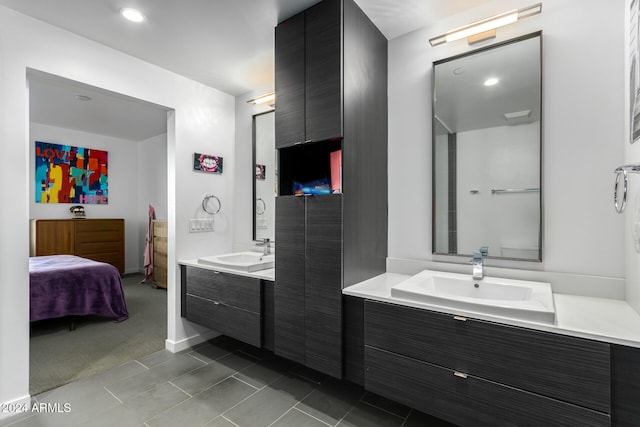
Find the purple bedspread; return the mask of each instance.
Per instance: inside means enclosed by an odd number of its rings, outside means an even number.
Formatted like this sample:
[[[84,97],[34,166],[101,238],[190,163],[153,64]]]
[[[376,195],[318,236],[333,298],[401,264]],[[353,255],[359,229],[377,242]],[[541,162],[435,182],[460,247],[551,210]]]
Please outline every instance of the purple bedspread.
[[[49,256],[29,257],[30,285],[30,320],[34,321],[71,315],[96,315],[122,321],[128,319],[128,314],[119,271],[112,265],[71,255],[55,255]]]

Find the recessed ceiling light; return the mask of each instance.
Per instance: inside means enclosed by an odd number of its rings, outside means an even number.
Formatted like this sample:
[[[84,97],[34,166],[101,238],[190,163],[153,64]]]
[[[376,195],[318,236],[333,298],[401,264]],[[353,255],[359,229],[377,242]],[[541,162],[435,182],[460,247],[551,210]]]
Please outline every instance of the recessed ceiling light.
[[[83,101],[89,101],[93,99],[89,96],[83,95],[77,94],[79,95],[75,95],[76,100]]]
[[[499,79],[495,78],[490,78],[484,81],[484,83],[485,86],[491,86],[496,85],[499,81]]]
[[[132,8],[121,8],[120,11],[121,15],[125,18],[133,22],[142,22],[146,19],[144,15],[139,10]]]

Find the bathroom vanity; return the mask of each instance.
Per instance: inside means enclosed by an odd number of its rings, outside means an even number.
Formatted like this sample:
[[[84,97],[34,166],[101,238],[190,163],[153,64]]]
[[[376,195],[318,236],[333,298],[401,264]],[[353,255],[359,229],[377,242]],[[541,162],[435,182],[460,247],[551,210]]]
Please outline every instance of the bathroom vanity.
[[[182,317],[226,335],[257,347],[264,347],[273,351],[273,268],[251,272],[241,271],[208,265],[197,260],[180,261],[182,301],[181,305]],[[264,300],[270,298],[269,303]]]
[[[550,425],[585,426],[638,425],[640,414],[635,403],[640,393],[638,366],[640,362],[640,317],[625,302],[566,295],[554,295],[557,319],[554,323],[525,321],[392,297],[391,289],[412,276],[387,273],[345,289],[346,330],[353,347],[346,353],[345,377],[361,384],[368,390],[459,425]],[[601,307],[597,313],[591,309],[595,303]]]

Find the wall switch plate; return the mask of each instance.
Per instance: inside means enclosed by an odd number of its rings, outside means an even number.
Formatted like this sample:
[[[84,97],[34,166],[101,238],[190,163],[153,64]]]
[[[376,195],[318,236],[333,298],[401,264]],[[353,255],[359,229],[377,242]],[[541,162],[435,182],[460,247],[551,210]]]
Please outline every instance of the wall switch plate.
[[[189,233],[206,232],[214,232],[214,220],[211,218],[206,218],[204,219],[189,219]]]

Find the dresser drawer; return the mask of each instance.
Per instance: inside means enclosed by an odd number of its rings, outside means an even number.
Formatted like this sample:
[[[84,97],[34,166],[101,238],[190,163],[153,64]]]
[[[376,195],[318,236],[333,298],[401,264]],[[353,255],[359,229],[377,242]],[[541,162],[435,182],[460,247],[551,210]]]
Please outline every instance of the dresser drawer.
[[[80,233],[87,232],[91,233],[98,232],[106,232],[113,231],[123,233],[124,231],[124,220],[120,219],[78,219],[74,220],[76,233]]]
[[[223,303],[217,302],[187,294],[186,297],[186,317],[191,321],[208,327],[220,333],[258,347],[262,346],[261,319],[261,314],[230,306]]]
[[[466,373],[489,380],[607,413],[610,411],[610,349],[609,344],[471,319],[457,320],[451,315],[392,304],[367,301],[365,307],[365,344]]]
[[[482,379],[471,375],[466,375],[431,364],[372,347],[365,346],[365,389],[462,426],[594,426],[609,426],[611,422],[610,415]]]
[[[81,256],[92,254],[106,253],[115,252],[120,253],[122,250],[122,241],[109,241],[103,242],[95,241],[78,242],[79,239],[76,239],[75,252],[76,255]]]
[[[219,302],[253,312],[257,313],[261,313],[261,283],[260,279],[231,274],[193,267],[186,266],[186,293]]]

